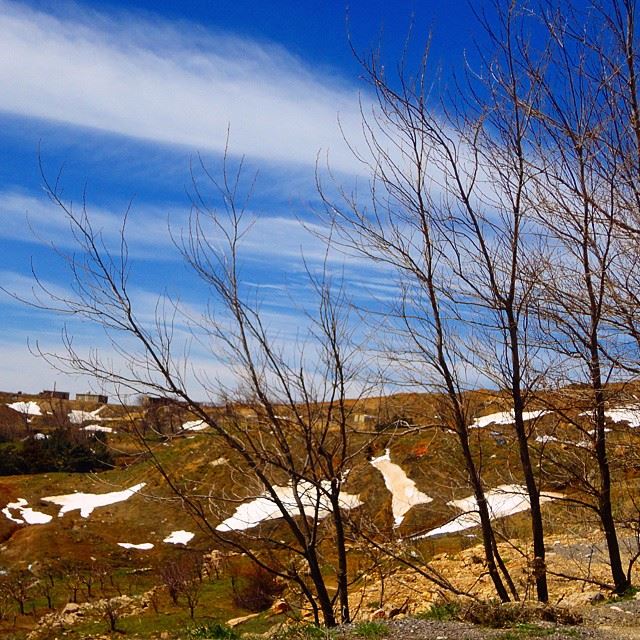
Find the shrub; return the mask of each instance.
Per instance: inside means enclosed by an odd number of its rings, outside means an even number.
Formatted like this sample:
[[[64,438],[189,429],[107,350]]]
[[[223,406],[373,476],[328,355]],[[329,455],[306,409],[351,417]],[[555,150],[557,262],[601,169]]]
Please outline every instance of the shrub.
[[[446,621],[454,619],[458,616],[460,608],[458,604],[453,602],[436,602],[431,605],[429,609],[418,614],[417,617],[421,619],[428,620]]]
[[[270,572],[259,566],[254,564],[234,569],[231,576],[233,595],[233,601],[236,606],[254,612],[260,612],[270,607],[278,596],[284,591],[284,586]]]
[[[525,626],[529,623],[537,621],[551,622],[555,624],[572,625],[580,624],[582,620],[581,616],[566,609],[538,603],[489,603],[475,602],[460,610],[462,617],[465,621],[484,626],[498,628]]]

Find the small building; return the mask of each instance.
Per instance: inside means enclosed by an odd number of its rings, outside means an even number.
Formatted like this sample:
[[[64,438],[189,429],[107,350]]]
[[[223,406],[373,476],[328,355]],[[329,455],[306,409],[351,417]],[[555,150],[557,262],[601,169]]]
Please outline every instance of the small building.
[[[358,413],[353,415],[353,422],[357,424],[361,424],[365,425],[369,424],[373,424],[377,421],[377,417],[369,414]]]
[[[70,400],[70,393],[68,392],[53,390],[43,390],[38,394],[40,398],[45,398],[65,400]]]
[[[106,404],[108,403],[108,397],[107,395],[88,393],[77,393],[76,396],[76,400],[78,401],[95,403]]]
[[[181,404],[171,398],[160,396],[142,395],[141,398],[143,406],[148,407],[157,407],[170,405],[177,404]]]

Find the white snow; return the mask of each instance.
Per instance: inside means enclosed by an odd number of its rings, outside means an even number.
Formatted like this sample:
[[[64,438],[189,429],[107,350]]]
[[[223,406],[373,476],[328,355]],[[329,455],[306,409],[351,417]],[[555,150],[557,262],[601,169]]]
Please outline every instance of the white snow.
[[[6,404],[9,408],[20,413],[31,416],[41,416],[42,414],[40,406],[35,402],[29,401],[27,402],[17,402],[10,404]]]
[[[627,422],[630,428],[640,428],[640,405],[628,405],[630,406],[613,408],[605,411],[605,416],[617,423],[620,422]]]
[[[430,503],[433,499],[417,489],[415,481],[411,480],[400,466],[391,462],[390,457],[390,450],[386,449],[385,454],[374,459],[370,460],[370,464],[380,471],[383,477],[386,487],[392,494],[392,510],[394,518],[394,526],[397,527],[401,524],[407,512],[415,505]]]
[[[41,512],[35,511],[31,508],[27,507],[28,501],[23,498],[19,498],[16,502],[8,503],[2,512],[9,520],[21,524],[44,524],[49,522],[52,520],[52,516]],[[11,511],[17,511],[21,517],[17,517],[12,514]]]
[[[103,420],[98,414],[105,408],[103,406],[91,412],[79,410],[71,410],[68,415],[69,420],[73,424],[80,424],[85,421],[90,420]]]
[[[37,432],[33,437],[34,439],[39,441],[48,439],[48,435],[46,435],[40,432]]]
[[[183,530],[179,530],[173,531],[170,535],[164,538],[163,542],[171,544],[186,544],[194,537],[194,533]]]
[[[122,547],[126,549],[148,550],[153,549],[154,545],[151,543],[143,543],[139,544],[118,542],[117,544]]]
[[[88,432],[96,432],[113,433],[113,428],[97,424],[89,424],[81,429]]]
[[[194,420],[192,421],[188,421],[182,424],[182,429],[186,431],[201,431],[207,428],[208,424],[203,420]]]
[[[225,520],[215,528],[219,531],[234,531],[250,529],[267,520],[282,518],[282,512],[271,496],[265,493],[250,502],[240,505],[232,516]],[[325,493],[330,487],[330,481],[321,481],[323,492],[318,496],[318,488],[311,483],[302,481],[297,484],[297,492],[305,515],[314,517],[317,508],[317,517],[321,519],[330,514],[332,510],[329,500]],[[274,487],[276,494],[287,512],[292,516],[301,515],[299,506],[295,498],[293,486],[290,484],[286,486],[278,486]],[[340,507],[346,509],[352,509],[362,505],[359,496],[341,492],[339,499]]]
[[[491,518],[495,519],[505,517],[530,509],[529,499],[525,486],[511,484],[513,485],[501,485],[487,492],[486,497]],[[448,533],[455,533],[480,525],[480,519],[475,498],[473,495],[466,498],[450,501],[448,505],[464,512],[447,523],[422,535],[416,536],[416,539],[431,537]],[[560,493],[542,492],[540,496],[540,502],[542,503],[563,497]]]
[[[489,415],[475,418],[469,428],[484,428],[491,424],[512,424],[515,420],[515,412],[512,410],[490,414]],[[544,410],[536,410],[532,411],[523,412],[523,420],[528,421],[533,420],[548,414],[551,412]]]
[[[128,499],[143,488],[146,483],[141,483],[124,490],[100,494],[83,493],[79,492],[70,494],[46,497],[41,500],[47,501],[61,506],[58,516],[61,517],[67,512],[75,510],[80,510],[81,517],[86,518],[92,513],[95,508],[105,506],[124,501]]]
[[[557,442],[565,445],[583,448],[590,448],[594,445],[593,441],[587,440],[573,441],[564,439],[560,439],[554,436],[548,435],[538,435],[535,439],[538,443],[547,444],[551,442]],[[591,430],[587,432],[591,437],[595,436],[596,430]],[[605,433],[611,432],[610,428],[604,428]]]

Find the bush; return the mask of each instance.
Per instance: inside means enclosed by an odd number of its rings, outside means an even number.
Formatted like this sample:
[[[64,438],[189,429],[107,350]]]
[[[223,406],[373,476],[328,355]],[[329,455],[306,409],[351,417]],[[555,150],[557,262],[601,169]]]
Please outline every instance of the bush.
[[[257,565],[252,565],[239,568],[235,568],[231,576],[233,595],[233,601],[236,606],[253,612],[260,612],[270,607],[278,596],[284,591],[284,586],[268,571]]]
[[[582,620],[581,616],[566,609],[538,603],[487,603],[475,602],[461,610],[462,617],[465,621],[479,625],[496,628],[515,627],[537,621],[551,622],[555,624],[572,625],[580,624]]]
[[[114,462],[108,447],[105,433],[87,434],[69,429],[57,429],[44,439],[36,439],[33,435],[21,442],[2,445],[2,453],[0,461],[0,475],[13,475],[52,472],[76,472],[83,473],[113,468]]]
[[[420,613],[417,617],[421,619],[428,620],[446,621],[457,618],[460,608],[458,604],[453,602],[444,602],[432,604],[428,610]]]

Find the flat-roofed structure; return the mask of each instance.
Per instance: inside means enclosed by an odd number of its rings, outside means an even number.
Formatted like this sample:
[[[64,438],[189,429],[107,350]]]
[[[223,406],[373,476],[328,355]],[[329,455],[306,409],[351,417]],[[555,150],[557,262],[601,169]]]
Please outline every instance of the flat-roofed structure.
[[[90,393],[79,393],[75,395],[77,401],[87,402],[91,402],[104,404],[108,404],[108,396],[106,395]]]
[[[70,400],[70,393],[68,392],[53,390],[42,390],[38,395],[42,398],[48,398],[66,400]]]

